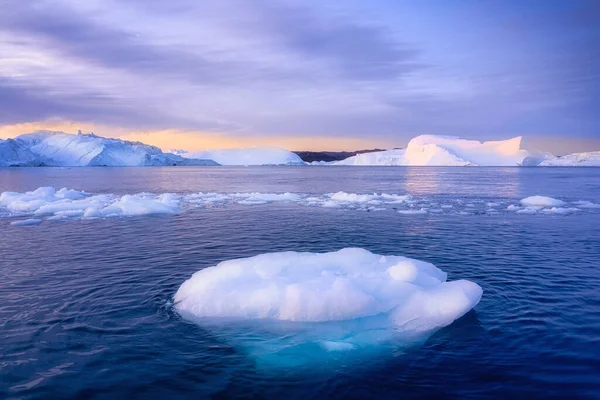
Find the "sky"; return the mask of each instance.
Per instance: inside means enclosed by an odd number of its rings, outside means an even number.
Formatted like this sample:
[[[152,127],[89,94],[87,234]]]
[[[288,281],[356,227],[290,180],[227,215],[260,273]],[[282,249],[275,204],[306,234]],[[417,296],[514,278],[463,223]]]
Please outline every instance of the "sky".
[[[401,147],[418,134],[452,135],[471,139],[494,140],[523,135],[525,145],[561,154],[577,151],[600,150],[600,0],[331,0],[83,0],[0,0],[0,137],[11,137],[38,129],[93,132],[100,135],[138,140],[165,148],[195,149],[270,144],[294,150],[347,150]]]

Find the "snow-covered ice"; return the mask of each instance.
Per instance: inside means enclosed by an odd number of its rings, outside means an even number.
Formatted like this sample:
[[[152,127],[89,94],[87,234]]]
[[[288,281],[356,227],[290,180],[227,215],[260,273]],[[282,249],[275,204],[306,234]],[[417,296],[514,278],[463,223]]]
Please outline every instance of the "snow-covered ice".
[[[0,196],[0,210],[4,208],[13,216],[33,215],[38,216],[56,216],[65,218],[92,218],[122,216],[137,216],[155,214],[170,214],[178,212],[180,207],[180,196],[168,193],[159,195],[147,193],[119,196],[112,194],[106,194],[92,195],[82,191],[69,190],[65,188],[57,190],[51,187],[42,187],[32,191],[23,193],[15,192],[3,192]]]
[[[255,147],[238,148],[224,149],[218,149],[188,152],[178,150],[174,150],[175,153],[185,158],[202,159],[211,159],[222,165],[238,166],[255,165],[305,165],[304,161],[296,154],[282,148],[274,147],[260,147]]]
[[[539,166],[574,167],[585,167],[600,166],[600,151],[595,151],[593,152],[575,153],[568,155],[557,157],[552,157],[545,160],[539,164]]]
[[[81,134],[75,135],[62,132],[48,131],[37,131],[32,133],[22,135],[0,142],[0,166],[161,166],[184,165],[217,165],[214,161],[203,159],[188,159],[174,154],[164,153],[157,147],[141,143],[112,138],[106,138],[91,134]]]
[[[174,214],[195,208],[226,207],[235,205],[244,206],[266,206],[276,204],[287,204],[305,207],[321,207],[341,210],[362,211],[383,211],[396,212],[402,215],[497,215],[514,213],[519,214],[555,214],[594,213],[600,212],[600,204],[585,199],[568,203],[562,200],[541,196],[533,196],[517,201],[515,205],[505,199],[492,202],[480,199],[446,198],[434,201],[430,198],[420,198],[408,194],[378,193],[365,194],[342,192],[320,194],[300,193],[262,193],[258,192],[242,193],[177,193],[95,194],[64,188],[41,187],[35,190],[26,192],[4,192],[0,194],[0,218],[12,218],[33,217],[51,220],[80,219],[91,219],[138,216],[158,214]],[[505,203],[510,203],[505,209],[496,208]]]
[[[447,274],[430,263],[400,256],[382,256],[357,248],[347,248],[336,252],[326,253],[292,252],[270,253],[248,258],[230,260],[199,271],[181,285],[174,296],[175,309],[185,318],[213,329],[217,326],[240,329],[239,334],[233,334],[239,344],[257,357],[274,356],[289,357],[295,348],[306,356],[307,345],[314,345],[314,353],[345,351],[379,345],[386,341],[424,338],[436,330],[449,325],[477,305],[482,295],[482,288],[475,283],[465,280],[446,281]],[[258,322],[266,337],[239,340],[247,326],[244,321]],[[293,336],[294,345],[290,347],[289,336]]]
[[[543,207],[558,206],[562,206],[566,203],[564,201],[548,197],[536,195],[535,196],[531,196],[523,199],[519,202],[524,206],[538,206]]]
[[[579,208],[585,208],[598,209],[600,208],[600,204],[594,203],[589,201],[585,201],[581,200],[582,201],[576,201],[572,203],[575,205]]]
[[[580,211],[580,209],[572,207],[554,207],[550,208],[546,208],[541,210],[541,212],[549,214],[569,214],[575,212]]]
[[[410,209],[398,210],[398,213],[405,215],[426,215],[428,212],[429,211],[423,208],[419,208],[421,209]]]
[[[517,137],[507,140],[482,142],[475,140],[467,140],[451,136],[422,135],[414,138],[410,141],[406,149],[399,149],[360,154],[341,161],[332,163],[332,165],[360,165],[364,166],[373,165],[400,166],[510,166],[535,165],[551,155],[545,153],[533,152],[521,149],[521,137]]]

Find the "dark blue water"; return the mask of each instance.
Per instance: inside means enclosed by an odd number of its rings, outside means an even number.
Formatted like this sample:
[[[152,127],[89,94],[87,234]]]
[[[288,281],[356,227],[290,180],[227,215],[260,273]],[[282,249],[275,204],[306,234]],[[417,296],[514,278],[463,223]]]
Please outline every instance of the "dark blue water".
[[[283,204],[188,209],[178,215],[46,222],[36,227],[11,227],[7,218],[0,219],[0,398],[42,399],[233,398],[281,399],[340,398],[600,398],[600,213],[589,211],[564,216],[500,214],[401,216],[393,211],[363,212]],[[449,279],[468,279],[480,284],[485,292],[476,310],[429,338],[426,343],[326,372],[299,373],[290,368],[266,375],[248,355],[196,325],[183,320],[172,310],[171,299],[178,287],[196,271],[228,259],[284,250],[324,252],[351,246],[362,247],[376,253],[403,255],[432,262],[449,274]],[[408,193],[433,200],[454,199],[511,202],[536,193],[568,201],[587,200],[600,203],[600,169],[484,168],[314,168],[162,168],[0,169],[0,191],[26,191],[42,186],[66,187],[95,193],[180,192],[279,192],[324,193],[342,190],[355,193]]]

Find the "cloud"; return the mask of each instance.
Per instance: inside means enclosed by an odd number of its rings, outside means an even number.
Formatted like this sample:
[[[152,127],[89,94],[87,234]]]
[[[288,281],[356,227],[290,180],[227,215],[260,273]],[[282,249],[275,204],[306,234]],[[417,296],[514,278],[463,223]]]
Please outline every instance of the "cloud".
[[[600,19],[595,1],[552,2],[543,8],[535,4],[519,7],[501,2],[487,2],[455,7],[444,1],[420,2],[328,2],[285,0],[259,1],[229,0],[220,1],[98,0],[42,0],[36,1],[0,0],[0,124],[37,121],[54,118],[117,126],[121,129],[162,131],[166,136],[171,129],[220,132],[231,137],[248,138],[316,135],[402,141],[416,133],[453,134],[486,138],[526,133],[595,135],[600,128],[596,110],[600,103]]]

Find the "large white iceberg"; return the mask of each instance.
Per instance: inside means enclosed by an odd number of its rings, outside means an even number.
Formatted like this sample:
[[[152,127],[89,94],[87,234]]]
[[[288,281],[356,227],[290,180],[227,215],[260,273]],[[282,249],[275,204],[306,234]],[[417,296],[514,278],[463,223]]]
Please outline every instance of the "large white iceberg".
[[[508,140],[481,142],[474,140],[467,140],[451,136],[422,135],[412,139],[406,149],[390,150],[356,155],[345,160],[333,163],[335,165],[386,165],[409,166],[511,166],[536,165],[548,155],[540,153],[534,153],[521,149],[521,137],[516,137]]]
[[[33,133],[21,135],[13,139],[9,139],[0,142],[0,166],[160,166],[183,165],[216,165],[215,161],[204,159],[191,159],[168,153],[163,153],[159,148],[138,142],[134,142],[111,138],[105,138],[92,134],[70,134],[62,132],[46,131],[37,131]]]
[[[310,344],[316,353],[347,351],[369,347],[392,341],[418,340],[443,327],[447,326],[477,305],[482,295],[482,287],[468,280],[446,281],[447,274],[430,263],[400,256],[382,256],[357,248],[347,248],[336,252],[326,253],[288,252],[264,254],[253,257],[231,260],[200,270],[182,284],[174,296],[175,309],[185,318],[212,328],[225,326],[240,330],[230,335],[232,339],[258,357],[290,356],[290,347],[304,352]],[[246,336],[247,323],[251,323],[255,332],[257,324],[267,337],[242,339]]]
[[[189,152],[178,150],[173,150],[174,153],[180,155],[185,158],[204,159],[211,159],[222,165],[237,166],[262,165],[305,165],[304,161],[296,154],[282,148],[276,147],[248,147],[244,148],[217,149]]]
[[[552,157],[545,160],[538,165],[540,166],[560,166],[564,167],[579,166],[583,167],[590,166],[600,166],[600,151],[594,151],[596,152],[591,152],[575,153],[568,155],[557,157]]]

